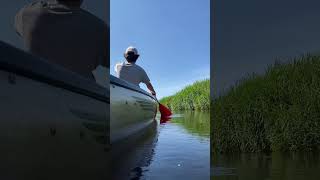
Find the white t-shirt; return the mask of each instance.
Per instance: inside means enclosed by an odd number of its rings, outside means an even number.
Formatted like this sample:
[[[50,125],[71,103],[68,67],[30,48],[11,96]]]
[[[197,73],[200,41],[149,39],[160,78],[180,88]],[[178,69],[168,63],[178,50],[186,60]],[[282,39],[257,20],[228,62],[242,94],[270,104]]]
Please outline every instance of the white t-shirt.
[[[115,70],[117,74],[117,77],[135,85],[138,86],[141,82],[146,84],[150,82],[150,80],[147,74],[143,68],[139,66],[134,63],[130,63],[124,62],[123,63],[119,63],[115,65]]]

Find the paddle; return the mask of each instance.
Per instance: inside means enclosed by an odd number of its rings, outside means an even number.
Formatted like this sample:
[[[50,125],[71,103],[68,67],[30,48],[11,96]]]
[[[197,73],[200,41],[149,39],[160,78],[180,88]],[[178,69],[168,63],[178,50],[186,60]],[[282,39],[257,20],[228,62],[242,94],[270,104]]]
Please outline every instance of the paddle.
[[[161,114],[161,117],[168,117],[172,115],[172,112],[169,110],[171,109],[169,109],[165,106],[160,103],[156,97],[156,100],[159,104],[159,110]]]
[[[161,116],[160,119],[160,124],[164,124],[170,121],[171,117],[165,117]]]

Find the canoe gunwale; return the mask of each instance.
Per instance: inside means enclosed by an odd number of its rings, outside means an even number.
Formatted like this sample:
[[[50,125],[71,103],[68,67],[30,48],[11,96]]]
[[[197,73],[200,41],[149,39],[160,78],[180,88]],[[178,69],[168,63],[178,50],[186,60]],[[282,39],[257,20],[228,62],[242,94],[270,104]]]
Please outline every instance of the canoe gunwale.
[[[99,85],[93,81],[66,69],[60,66],[47,61],[44,59],[35,56],[21,50],[1,41],[0,42],[0,70],[19,75],[60,88],[64,89],[83,95],[87,96],[106,103],[110,104],[110,95],[109,90]]]
[[[110,75],[110,85],[114,85],[117,86],[130,90],[137,92],[144,95],[148,96],[154,100],[156,101],[156,98],[147,92],[140,88],[130,84],[129,83],[125,81],[115,77],[112,75]]]

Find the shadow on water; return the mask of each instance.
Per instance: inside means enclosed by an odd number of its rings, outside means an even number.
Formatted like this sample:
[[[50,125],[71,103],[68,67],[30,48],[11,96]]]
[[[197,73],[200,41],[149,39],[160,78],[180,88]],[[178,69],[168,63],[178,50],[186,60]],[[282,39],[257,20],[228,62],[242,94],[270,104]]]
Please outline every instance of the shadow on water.
[[[157,133],[158,135],[157,129],[158,123],[154,120],[144,131],[114,145],[113,144],[111,149],[112,161],[112,179],[118,179],[116,180],[126,179],[130,179],[135,180],[142,176],[143,171],[143,167],[145,167],[149,165],[153,156],[155,147],[157,140]]]
[[[137,180],[152,179],[210,179],[210,168],[209,121],[209,113],[193,112],[180,112],[167,119],[161,118],[157,115],[157,121],[155,121],[142,133],[139,136],[133,137],[112,147],[113,178],[118,180],[125,179]]]
[[[284,153],[277,152],[269,154],[263,154],[259,153],[251,154],[250,153],[246,154],[245,153],[228,155],[222,154],[215,155],[212,161],[213,166],[211,170],[211,179],[220,180],[270,180],[268,179],[277,180],[314,180],[319,179],[320,175],[320,158],[319,153],[310,152],[304,153]]]

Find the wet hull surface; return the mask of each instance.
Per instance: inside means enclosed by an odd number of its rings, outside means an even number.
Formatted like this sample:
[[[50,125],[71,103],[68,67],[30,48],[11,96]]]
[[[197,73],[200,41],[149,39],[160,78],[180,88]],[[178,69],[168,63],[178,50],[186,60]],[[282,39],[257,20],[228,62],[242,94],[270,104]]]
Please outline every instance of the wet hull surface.
[[[0,111],[1,115],[0,120],[0,159],[1,179],[108,179],[110,174],[109,167],[109,152],[110,148],[109,131],[109,90],[98,85],[93,81],[82,77],[72,72],[4,43],[0,41]]]
[[[154,121],[157,110],[157,103],[155,99],[150,95],[146,92],[141,89],[136,88],[131,86],[125,82],[113,77],[110,83],[110,96],[111,100],[110,105],[110,136],[112,144],[122,140],[131,136],[140,131],[142,131]]]
[[[108,151],[107,138],[107,121],[109,104],[77,93],[75,93],[43,83],[4,71],[0,71],[0,85],[1,93],[0,97],[1,117],[0,125],[1,129],[0,134],[0,140],[2,143],[0,151],[1,167],[2,170],[1,177],[5,179],[62,179],[71,178],[69,179],[103,178],[108,176],[107,151]]]

